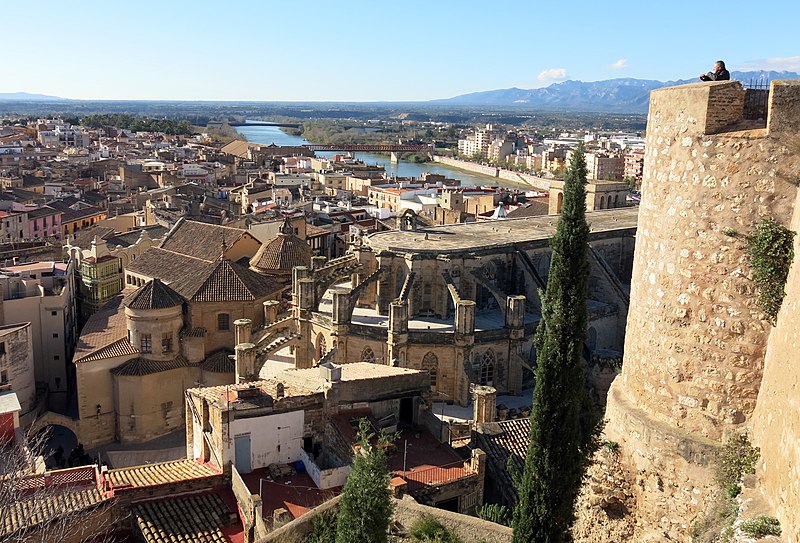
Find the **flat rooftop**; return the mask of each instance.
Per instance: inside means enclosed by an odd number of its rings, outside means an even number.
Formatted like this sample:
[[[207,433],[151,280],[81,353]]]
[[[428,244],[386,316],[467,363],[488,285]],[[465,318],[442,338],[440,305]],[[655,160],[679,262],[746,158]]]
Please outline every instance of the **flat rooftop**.
[[[555,233],[558,216],[554,215],[540,216],[421,228],[405,231],[395,230],[371,234],[367,239],[367,244],[377,251],[443,254],[494,248],[503,246],[549,240]],[[590,239],[598,234],[636,228],[638,223],[638,206],[599,211],[587,212],[586,217],[590,227]]]
[[[417,332],[426,331],[440,333],[451,333],[455,331],[454,317],[443,319],[430,316],[420,316],[408,319],[408,331]],[[499,308],[480,309],[475,312],[475,332],[501,329],[505,327],[505,316]],[[357,308],[353,310],[351,324],[388,329],[389,316],[379,314],[377,310],[370,308]],[[332,315],[332,302],[329,289],[323,297],[319,306],[319,313],[328,316]],[[608,304],[591,299],[586,302],[589,312],[600,310],[608,306]],[[526,312],[524,316],[524,325],[539,323],[541,317],[531,312]],[[340,287],[350,288],[350,282],[334,285]]]
[[[371,379],[375,379],[398,376],[419,374],[421,370],[388,366],[386,365],[363,362],[355,362],[341,365],[341,377],[340,381],[355,381]],[[294,375],[303,379],[324,381],[319,367],[302,369],[288,369],[282,373]]]
[[[291,397],[312,396],[318,392],[295,384],[279,382],[283,385],[283,396],[278,396],[278,380],[267,379],[236,384],[194,388],[186,390],[191,394],[205,399],[220,408],[239,410],[264,407],[272,407],[276,402],[280,402],[284,398]]]
[[[268,468],[259,468],[248,474],[243,474],[242,479],[252,494],[260,495],[262,499],[262,516],[267,526],[272,525],[274,511],[281,508],[287,510],[294,518],[298,518],[310,510],[335,497],[341,493],[342,487],[336,487],[324,490],[317,488],[312,478],[306,473],[295,473],[294,475],[277,478],[271,478]]]

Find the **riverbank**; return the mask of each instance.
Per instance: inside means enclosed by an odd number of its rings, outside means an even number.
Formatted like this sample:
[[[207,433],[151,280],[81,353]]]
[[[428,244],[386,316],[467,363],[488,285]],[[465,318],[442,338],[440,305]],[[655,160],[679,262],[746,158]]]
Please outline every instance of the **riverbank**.
[[[358,153],[356,157],[371,165],[378,165],[384,168],[388,178],[401,177],[409,177],[420,178],[425,172],[443,175],[448,178],[455,178],[460,180],[464,187],[476,186],[493,185],[511,189],[523,189],[535,186],[522,179],[515,177],[507,178],[499,177],[495,171],[488,175],[478,172],[473,172],[463,168],[454,167],[444,163],[430,162],[417,163],[401,159],[398,163],[392,163],[389,156],[369,153]],[[238,133],[245,135],[249,142],[266,145],[273,144],[281,146],[294,146],[308,144],[307,140],[299,136],[288,134],[287,130],[274,126],[252,125],[236,126]],[[320,156],[333,156],[334,152],[321,152]]]
[[[549,190],[550,186],[550,180],[532,175],[521,173],[492,166],[486,166],[471,162],[437,155],[433,155],[434,162],[453,168],[481,175],[492,178],[498,179],[525,186],[529,186],[541,190]]]

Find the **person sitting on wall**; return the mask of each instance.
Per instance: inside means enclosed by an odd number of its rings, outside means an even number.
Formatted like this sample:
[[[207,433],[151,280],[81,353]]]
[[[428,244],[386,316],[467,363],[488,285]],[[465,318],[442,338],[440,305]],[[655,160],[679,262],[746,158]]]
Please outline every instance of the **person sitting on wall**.
[[[718,59],[714,66],[714,71],[703,74],[699,76],[702,81],[717,81],[730,80],[730,72],[726,69],[724,61]]]

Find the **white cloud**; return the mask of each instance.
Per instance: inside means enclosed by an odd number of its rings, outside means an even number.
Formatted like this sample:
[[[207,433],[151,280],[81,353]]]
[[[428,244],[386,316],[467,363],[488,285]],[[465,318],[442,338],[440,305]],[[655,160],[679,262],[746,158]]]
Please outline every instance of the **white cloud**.
[[[759,59],[746,62],[737,69],[741,70],[762,70],[789,71],[800,72],[800,56],[792,56],[790,57],[775,57],[763,59]]]
[[[553,68],[542,71],[538,76],[538,81],[562,81],[567,79],[567,72],[565,68]]]
[[[610,65],[609,67],[614,70],[622,70],[628,68],[628,66],[627,59],[620,59]]]

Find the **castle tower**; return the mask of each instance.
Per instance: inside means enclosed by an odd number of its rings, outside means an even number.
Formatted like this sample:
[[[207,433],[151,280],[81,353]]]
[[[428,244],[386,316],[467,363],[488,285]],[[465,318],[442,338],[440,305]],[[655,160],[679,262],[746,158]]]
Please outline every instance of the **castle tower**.
[[[800,85],[792,85],[790,92],[773,84],[769,107],[769,123],[748,120],[744,107],[746,90],[737,81],[690,84],[651,92],[642,192],[622,374],[615,380],[608,395],[606,437],[619,443],[622,461],[635,473],[639,524],[660,533],[676,534],[677,539],[689,541],[689,524],[704,510],[711,488],[707,467],[727,431],[741,431],[753,414],[761,382],[766,344],[772,327],[758,306],[745,249],[747,236],[758,222],[767,217],[788,225],[797,188],[790,182],[800,169],[800,157],[791,151],[791,140],[798,132]]]

